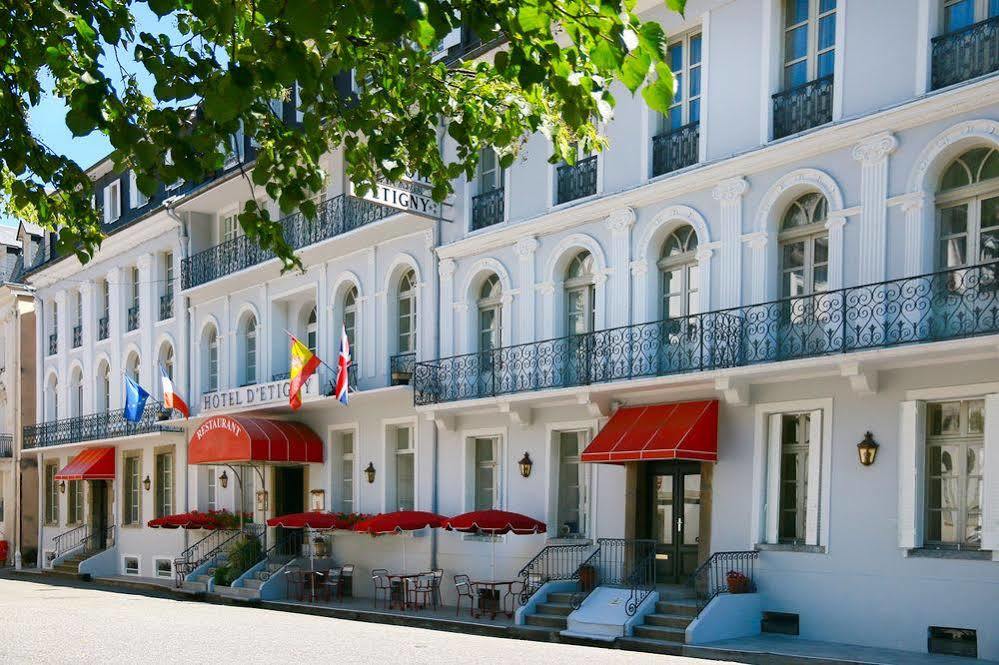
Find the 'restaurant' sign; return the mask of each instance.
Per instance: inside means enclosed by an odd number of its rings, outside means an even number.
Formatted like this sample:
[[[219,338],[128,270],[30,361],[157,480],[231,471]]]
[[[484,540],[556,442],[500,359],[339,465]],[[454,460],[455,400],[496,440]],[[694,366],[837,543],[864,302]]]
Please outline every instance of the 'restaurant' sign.
[[[381,182],[372,190],[367,192],[362,198],[368,201],[409,212],[418,215],[436,219],[443,218],[443,206],[448,204],[442,204],[435,201],[429,196],[398,185]],[[351,182],[351,194],[357,196],[356,190]],[[412,185],[413,189],[418,186]]]
[[[290,380],[272,382],[246,386],[202,395],[201,412],[253,406],[279,402],[288,402],[290,394]],[[302,391],[303,398],[319,395],[317,377],[314,373],[307,381]]]

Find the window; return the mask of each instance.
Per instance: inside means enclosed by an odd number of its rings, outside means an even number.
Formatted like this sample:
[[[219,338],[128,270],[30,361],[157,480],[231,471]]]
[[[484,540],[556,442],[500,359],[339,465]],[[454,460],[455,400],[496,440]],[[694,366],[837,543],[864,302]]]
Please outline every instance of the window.
[[[819,508],[822,423],[822,410],[770,414],[769,419],[768,448],[767,458],[766,542],[792,545],[819,545],[818,538]]]
[[[130,270],[130,280],[131,284],[130,295],[131,303],[134,308],[138,309],[140,294],[140,270],[136,267],[132,267]]]
[[[234,240],[240,233],[240,229],[237,212],[233,212],[233,213],[222,216],[221,223],[221,238],[223,243]]]
[[[478,336],[480,352],[488,352],[502,346],[502,305],[501,300],[502,288],[498,275],[492,274],[486,279],[479,293],[478,306]]]
[[[589,252],[584,250],[575,256],[570,263],[567,270],[565,283],[566,297],[566,310],[567,330],[569,334],[585,334],[593,331],[595,327],[595,281],[593,269],[593,257]]]
[[[658,265],[660,270],[662,303],[661,318],[666,319],[687,316],[699,312],[698,300],[699,296],[698,265],[696,257],[697,237],[692,226],[682,226],[671,233],[664,244]]]
[[[218,506],[217,487],[217,478],[216,467],[211,466],[207,468],[207,504],[206,509],[209,511],[217,510]]]
[[[132,556],[125,556],[123,559],[123,566],[124,574],[127,575],[138,576],[140,571],[138,557]]]
[[[500,166],[498,157],[494,149],[490,148],[483,148],[480,152],[480,159],[478,167],[477,189],[477,193],[481,194],[502,188],[503,184],[504,169]]]
[[[499,508],[498,457],[498,438],[473,438],[475,473],[474,480],[474,510],[486,510]]]
[[[110,298],[109,283],[107,280],[102,280],[101,285],[101,301],[102,315],[104,319],[109,319]]]
[[[157,518],[173,514],[174,494],[174,457],[173,452],[158,453],[155,457],[155,514]]]
[[[168,251],[163,254],[164,294],[167,300],[172,301],[174,292],[174,257],[173,252]]]
[[[927,403],[926,470],[927,481],[925,541],[928,546],[976,549],[981,546],[982,532],[984,425],[984,399]]]
[[[69,525],[73,524],[78,525],[84,523],[84,483],[80,480],[68,481],[67,494],[68,498],[67,523]]]
[[[100,400],[98,404],[103,407],[100,411],[105,413],[110,411],[110,368],[108,363],[102,361],[101,367],[99,370],[99,390],[98,399]]]
[[[701,51],[702,35],[698,32],[685,35],[668,45],[667,52],[667,60],[675,78],[675,95],[667,114],[660,115],[659,133],[672,132],[689,123],[699,122],[700,114],[701,82]]]
[[[154,559],[155,577],[169,579],[173,578],[173,566],[170,559]]]
[[[307,346],[314,355],[317,350],[318,329],[317,310],[314,306],[310,312],[307,320],[306,329]]]
[[[944,34],[960,30],[980,21],[999,15],[999,0],[943,0],[943,18]]]
[[[143,207],[148,203],[149,199],[138,187],[136,175],[134,171],[129,171],[129,178],[130,206],[133,209]]]
[[[784,0],[784,88],[789,89],[832,74],[834,70],[836,7],[836,0]]]
[[[254,314],[249,314],[246,318],[244,323],[243,338],[244,344],[243,385],[251,385],[257,383],[257,322]]]
[[[120,181],[116,180],[108,184],[104,189],[104,223],[111,223],[119,219],[121,215],[121,186]]]
[[[415,488],[414,484],[415,478],[414,472],[415,458],[413,444],[413,429],[409,427],[397,427],[395,433],[396,499],[396,510],[413,510],[415,506]]]
[[[343,326],[346,333],[351,352],[352,359],[359,357],[356,334],[357,324],[357,308],[358,292],[356,287],[351,286],[345,294],[343,304]]]
[[[134,381],[139,384],[140,380],[140,356],[136,353],[132,352],[128,357],[126,361],[125,368],[126,375],[130,377]]]
[[[172,380],[174,379],[174,351],[172,345],[166,344],[162,350],[160,362],[164,371],[166,372],[168,378]]]
[[[398,306],[398,354],[415,353],[416,349],[417,322],[416,317],[416,278],[414,270],[409,270],[403,276],[399,283]]]
[[[342,431],[337,437],[337,444],[338,448],[336,453],[339,466],[334,479],[335,497],[335,504],[340,512],[349,513],[354,511],[354,479],[355,458],[354,431]]]
[[[556,511],[557,535],[561,537],[581,537],[586,535],[587,531],[585,504],[585,484],[584,479],[585,467],[580,462],[580,456],[587,443],[588,432],[584,430],[556,432],[557,475],[556,482]]]
[[[126,455],[124,459],[123,490],[123,523],[127,525],[135,525],[140,523],[141,517],[141,461],[138,455]]]
[[[58,525],[59,521],[59,494],[58,483],[55,478],[58,472],[58,464],[48,464],[45,468],[45,523],[48,525]]]
[[[999,260],[999,151],[993,148],[981,147],[966,152],[951,163],[944,172],[936,199],[938,210],[938,234],[939,240],[938,265],[940,269],[956,268]]]
[[[84,395],[83,376],[82,372],[79,368],[75,368],[71,378],[71,393],[70,398],[71,416],[78,417],[83,414],[83,405]]]
[[[799,198],[791,204],[783,216],[779,238],[781,277],[781,298],[787,298],[807,295],[828,290],[829,236],[826,228],[827,204],[825,197],[817,193],[809,193]]]
[[[74,309],[75,321],[75,326],[82,326],[83,310],[83,297],[81,291],[75,291],[75,305]]]
[[[205,334],[206,347],[205,368],[205,377],[204,388],[205,392],[214,392],[218,390],[219,370],[219,345],[218,336],[216,328],[213,325],[208,327]]]
[[[46,419],[51,421],[58,420],[59,416],[58,383],[58,378],[53,374],[50,378],[46,396],[45,413]]]

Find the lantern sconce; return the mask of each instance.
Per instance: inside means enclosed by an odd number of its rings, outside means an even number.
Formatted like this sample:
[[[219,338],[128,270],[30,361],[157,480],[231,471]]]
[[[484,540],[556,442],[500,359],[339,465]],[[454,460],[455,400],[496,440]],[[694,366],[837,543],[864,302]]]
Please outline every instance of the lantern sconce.
[[[525,450],[524,456],[518,463],[522,477],[527,478],[531,475],[532,468],[533,466],[533,462],[528,452]]]
[[[871,466],[875,461],[879,445],[873,438],[872,432],[868,431],[861,442],[857,444],[859,460],[863,466]]]
[[[259,512],[266,512],[268,509],[268,494],[267,490],[262,489],[257,491],[255,495],[256,501],[256,510]]]
[[[228,485],[228,477],[226,471],[223,471],[221,475],[218,478],[219,485],[222,489],[226,489]]]
[[[314,489],[310,491],[311,505],[311,509],[314,511],[322,511],[325,506],[325,489]]]
[[[147,473],[147,475],[143,481],[143,486],[146,491],[149,491],[151,487],[151,480],[149,475]]]
[[[364,474],[366,475],[368,484],[372,484],[374,482],[376,473],[375,467],[373,466],[373,462],[370,462],[364,470]]]
[[[60,493],[65,494],[66,490],[66,482],[67,481],[64,480],[60,481],[59,486]]]

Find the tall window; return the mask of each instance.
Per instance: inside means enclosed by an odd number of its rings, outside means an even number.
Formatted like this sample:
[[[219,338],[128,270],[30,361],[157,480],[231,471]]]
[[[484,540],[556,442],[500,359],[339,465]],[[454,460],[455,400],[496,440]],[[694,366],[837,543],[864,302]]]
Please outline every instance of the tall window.
[[[84,386],[83,385],[83,375],[81,370],[77,368],[73,371],[71,382],[71,415],[75,417],[81,416],[83,412]]]
[[[141,207],[147,204],[149,200],[149,197],[139,189],[135,172],[130,170],[129,175],[130,207],[134,209]]]
[[[101,297],[102,317],[108,320],[109,316],[110,300],[109,283],[107,279],[101,281]]]
[[[474,452],[474,510],[486,510],[499,508],[498,463],[498,439],[494,437],[479,437],[472,440]]]
[[[502,345],[502,305],[501,300],[502,288],[498,275],[492,274],[486,280],[479,292],[478,306],[479,352],[487,352],[497,348]]]
[[[781,298],[787,298],[807,295],[828,290],[828,261],[829,239],[825,225],[827,214],[827,203],[825,197],[817,193],[809,193],[799,198],[790,205],[783,218],[779,237],[781,274]]]
[[[806,506],[808,489],[807,474],[809,460],[810,428],[810,415],[806,413],[782,415],[781,432],[780,484],[779,507],[780,512],[778,542],[785,543],[805,543]]]
[[[174,351],[172,345],[166,344],[161,355],[161,364],[168,377],[173,381],[174,375]]]
[[[110,394],[111,390],[110,383],[110,365],[103,361],[99,370],[99,393],[98,397],[100,401],[99,403],[102,407],[101,411],[107,413],[110,409]]]
[[[124,458],[123,517],[123,523],[128,525],[139,524],[141,519],[141,458],[137,455],[129,455]]]
[[[939,236],[938,266],[943,269],[961,267],[999,260],[999,151],[993,148],[981,147],[966,152],[951,163],[943,174],[937,196]]]
[[[161,517],[173,514],[174,496],[174,456],[172,452],[165,452],[155,455],[155,517]]]
[[[692,226],[682,226],[671,233],[664,244],[658,265],[660,269],[662,302],[661,317],[664,319],[687,316],[699,312],[698,297],[699,299],[698,265],[696,257],[697,237]]]
[[[83,297],[81,291],[76,291],[75,294],[74,320],[76,326],[82,326],[83,304]]]
[[[945,34],[960,30],[977,22],[999,15],[999,0],[943,0],[943,22]]]
[[[503,177],[504,171],[500,165],[498,157],[494,149],[490,148],[483,148],[480,152],[480,159],[478,168],[477,191],[480,194],[492,191],[503,187]]]
[[[131,291],[130,293],[132,306],[137,310],[139,306],[140,294],[140,273],[138,267],[133,267],[130,269],[131,285]]]
[[[244,373],[243,380],[243,385],[250,385],[257,382],[257,362],[258,358],[257,347],[257,322],[255,316],[251,314],[245,318],[243,335],[244,339],[244,358],[243,369]]]
[[[592,332],[595,327],[595,287],[594,262],[592,255],[584,250],[575,256],[570,263],[567,270],[565,283],[567,332],[571,335]]]
[[[359,357],[357,346],[356,327],[357,329],[357,306],[358,292],[356,287],[351,286],[345,294],[343,302],[343,326],[347,336],[351,352],[351,358],[355,359]]]
[[[822,457],[822,435],[823,410],[776,413],[769,416],[767,454],[766,533],[766,542],[793,545],[820,546],[819,537],[820,513],[820,495],[827,490],[820,484]]]
[[[416,278],[414,270],[409,270],[403,276],[399,283],[398,304],[398,353],[414,353],[416,349],[417,324],[416,315]]]
[[[222,242],[227,242],[236,238],[239,234],[240,229],[237,212],[233,212],[233,213],[222,216],[220,233]]]
[[[667,113],[660,116],[660,133],[670,132],[690,123],[699,122],[700,114],[701,82],[701,52],[702,38],[699,32],[685,35],[670,44],[667,50],[667,60],[675,78],[675,92],[673,101]]]
[[[792,88],[834,73],[836,5],[836,0],[784,0],[784,89]]]
[[[353,512],[354,468],[355,455],[354,444],[354,433],[350,431],[345,431],[340,434],[339,441],[339,511],[347,513]]]
[[[46,398],[46,419],[51,421],[58,420],[59,415],[58,384],[58,378],[54,375],[52,375],[49,382]]]
[[[396,467],[396,510],[413,510],[415,506],[415,453],[413,445],[413,429],[408,427],[399,427],[395,429],[396,441],[395,459]]]
[[[59,521],[59,501],[58,484],[55,477],[58,472],[58,468],[57,464],[48,464],[45,468],[45,518],[46,524],[53,525],[58,525]]]
[[[212,324],[205,333],[206,348],[205,371],[205,392],[214,392],[218,390],[219,380],[219,342],[216,328]]]
[[[317,350],[318,330],[317,308],[313,307],[310,312],[307,320],[306,331],[307,347],[315,354]]]
[[[139,384],[140,380],[140,356],[136,353],[133,352],[128,356],[125,367],[126,374],[134,381]]]
[[[121,185],[119,180],[115,180],[107,185],[104,189],[104,223],[110,223],[119,219],[121,215]]]
[[[67,483],[68,512],[67,519],[67,524],[82,524],[84,521],[84,483],[80,480],[74,480]]]
[[[173,252],[168,251],[163,254],[164,280],[164,294],[168,300],[172,300],[174,291],[174,259]]]
[[[966,400],[927,404],[926,499],[926,544],[939,547],[980,548],[982,531],[984,426],[984,400]]]
[[[216,467],[212,466],[207,468],[207,481],[206,485],[207,491],[207,502],[206,509],[209,511],[213,511],[218,509],[217,491],[217,478]]]
[[[587,532],[586,515],[584,508],[584,491],[585,485],[583,480],[584,466],[580,464],[580,456],[586,444],[587,431],[565,431],[557,433],[557,502],[557,521],[558,535],[564,537],[584,536]]]

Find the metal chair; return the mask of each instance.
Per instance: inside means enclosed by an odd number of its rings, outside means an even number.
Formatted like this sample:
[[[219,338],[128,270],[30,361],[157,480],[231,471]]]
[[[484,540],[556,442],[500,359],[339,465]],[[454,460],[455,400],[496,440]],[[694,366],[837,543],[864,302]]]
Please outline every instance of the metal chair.
[[[391,601],[391,585],[388,576],[388,571],[385,569],[373,569],[371,576],[374,588],[374,607],[377,607],[378,598],[380,592],[384,593],[385,605],[387,610]]]
[[[442,604],[441,590],[440,589],[441,583],[444,573],[443,569],[432,569],[432,579],[431,581],[433,589],[433,594],[432,598],[433,606],[435,609],[439,608]]]
[[[305,583],[302,571],[296,568],[290,568],[285,571],[287,587],[287,595],[300,601],[304,601],[305,587]]]
[[[460,615],[461,598],[468,598],[470,615],[474,616],[475,604],[475,599],[470,579],[467,574],[454,575],[454,579],[457,595],[456,612],[456,616]]]
[[[353,594],[352,581],[355,565],[353,564],[346,564],[341,567],[340,582],[340,586],[338,590],[340,600],[344,597],[345,589],[350,587],[350,592]]]
[[[341,581],[342,569],[338,568],[331,568],[325,573],[322,585],[323,592],[322,596],[324,600],[331,601],[338,592],[341,586]]]
[[[408,591],[412,599],[413,607],[418,608],[424,608],[434,604],[434,596],[433,573],[419,575],[419,577],[407,579],[408,587]]]

